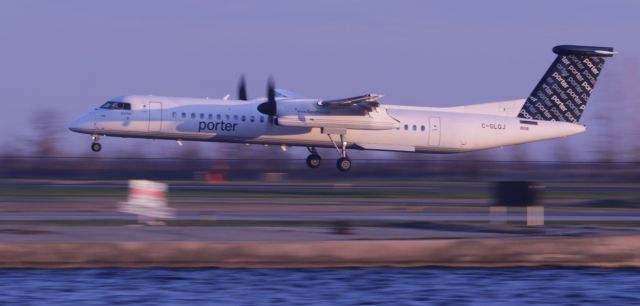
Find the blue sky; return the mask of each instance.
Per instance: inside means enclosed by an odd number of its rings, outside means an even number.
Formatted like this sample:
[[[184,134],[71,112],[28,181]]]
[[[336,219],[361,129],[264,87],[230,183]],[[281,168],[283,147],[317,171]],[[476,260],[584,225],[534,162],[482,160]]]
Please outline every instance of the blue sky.
[[[88,149],[88,137],[66,131],[66,123],[113,96],[125,94],[147,94],[204,97],[220,97],[234,92],[239,75],[246,74],[250,97],[263,96],[267,77],[274,75],[277,85],[310,97],[336,98],[370,92],[385,94],[384,103],[435,106],[459,105],[526,97],[554,58],[550,50],[556,44],[579,44],[613,46],[621,53],[608,63],[582,122],[590,126],[587,133],[570,140],[571,145],[585,146],[580,158],[591,158],[599,140],[608,137],[599,123],[628,117],[633,120],[639,109],[631,104],[637,92],[630,76],[636,75],[640,46],[638,38],[640,1],[277,1],[0,1],[0,91],[3,97],[0,125],[0,143],[5,147],[19,146],[30,138],[34,110],[54,107],[61,115],[61,124],[50,128],[62,133],[60,139],[66,153],[72,155],[85,154]],[[557,142],[525,146],[544,160],[545,149]],[[117,140],[109,143],[126,149],[145,140]],[[614,107],[614,98],[627,99],[633,110]],[[620,126],[616,128],[638,138],[638,128]],[[613,119],[597,118],[598,112],[607,112]]]

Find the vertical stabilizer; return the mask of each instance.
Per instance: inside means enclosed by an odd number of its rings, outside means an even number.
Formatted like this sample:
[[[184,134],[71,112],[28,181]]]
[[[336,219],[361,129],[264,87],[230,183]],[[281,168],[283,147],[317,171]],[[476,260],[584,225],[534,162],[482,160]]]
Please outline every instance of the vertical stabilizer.
[[[558,55],[543,77],[525,102],[518,115],[521,118],[551,121],[561,121],[575,123],[579,120],[584,110],[605,62],[605,57],[612,57],[615,53],[611,47],[602,47],[582,46],[562,45],[553,48],[553,52]]]

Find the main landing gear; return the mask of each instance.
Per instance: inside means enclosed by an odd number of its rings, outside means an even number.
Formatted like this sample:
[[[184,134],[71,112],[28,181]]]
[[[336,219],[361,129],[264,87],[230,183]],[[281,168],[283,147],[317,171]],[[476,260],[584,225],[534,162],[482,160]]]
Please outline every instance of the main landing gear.
[[[343,172],[347,172],[351,169],[352,163],[350,159],[347,154],[347,144],[344,133],[340,133],[340,148],[331,136],[331,134],[327,134],[329,138],[338,152],[340,157],[337,161],[336,165],[338,169]]]
[[[337,161],[336,166],[339,170],[343,172],[347,172],[351,169],[352,163],[351,159],[348,156],[346,151],[347,143],[344,134],[340,134],[340,147],[334,140],[331,136],[331,134],[327,134],[329,138],[334,145],[340,157]],[[318,168],[321,164],[321,158],[317,152],[316,147],[306,147],[311,154],[307,157],[306,162],[307,166],[311,168]]]
[[[101,151],[102,147],[100,143],[99,142],[99,136],[95,135],[93,135],[92,138],[91,150],[94,152],[98,152]]]
[[[339,171],[345,172],[349,171],[351,168],[352,163],[349,157],[342,157],[337,160],[337,167]]]
[[[310,153],[306,160],[307,166],[311,168],[318,168],[321,164],[321,158],[319,154],[317,152],[315,147],[307,147]]]

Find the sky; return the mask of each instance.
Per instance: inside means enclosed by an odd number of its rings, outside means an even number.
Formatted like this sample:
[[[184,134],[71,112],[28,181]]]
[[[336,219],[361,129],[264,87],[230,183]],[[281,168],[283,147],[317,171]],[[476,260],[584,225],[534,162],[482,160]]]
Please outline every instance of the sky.
[[[59,113],[59,123],[48,128],[57,138],[66,155],[82,155],[89,150],[90,137],[65,130],[69,122],[112,97],[127,94],[146,94],[197,97],[220,97],[235,93],[239,75],[246,75],[250,97],[264,96],[267,76],[274,76],[277,85],[308,97],[337,98],[372,92],[385,95],[381,103],[426,106],[451,106],[527,97],[555,56],[550,49],[557,44],[579,44],[615,47],[619,54],[607,63],[582,121],[589,126],[588,132],[573,139],[526,145],[512,153],[533,152],[531,159],[548,159],[553,146],[577,148],[574,159],[591,159],[617,143],[631,143],[623,137],[640,138],[638,129],[629,124],[640,112],[635,102],[639,96],[636,88],[640,54],[640,42],[638,38],[640,1],[600,1],[582,0],[560,1],[251,1],[58,1],[2,0],[0,4],[0,85],[3,109],[0,113],[0,145],[6,150],[28,153],[34,130],[34,113],[44,109],[52,109]],[[109,140],[109,144],[126,151],[150,140]],[[632,147],[614,152],[622,158],[633,155]],[[152,151],[170,146],[154,143],[143,150]]]

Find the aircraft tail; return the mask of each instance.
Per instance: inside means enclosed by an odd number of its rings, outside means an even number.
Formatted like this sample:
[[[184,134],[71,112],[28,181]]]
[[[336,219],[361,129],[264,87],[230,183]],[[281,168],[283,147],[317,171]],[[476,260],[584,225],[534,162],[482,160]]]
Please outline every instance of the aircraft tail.
[[[555,46],[552,51],[558,55],[543,77],[539,82],[525,102],[517,117],[528,119],[577,123],[583,112],[605,62],[605,58],[613,56],[613,48],[609,47],[575,46],[569,45]]]

